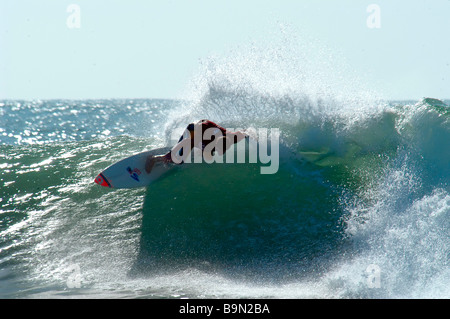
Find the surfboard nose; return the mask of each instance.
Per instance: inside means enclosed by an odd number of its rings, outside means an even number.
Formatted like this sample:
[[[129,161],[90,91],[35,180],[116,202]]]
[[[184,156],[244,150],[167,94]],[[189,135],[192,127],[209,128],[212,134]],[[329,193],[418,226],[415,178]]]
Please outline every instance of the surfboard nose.
[[[94,182],[99,185],[105,187],[111,187],[110,183],[107,180],[103,175],[101,172],[95,179]]]

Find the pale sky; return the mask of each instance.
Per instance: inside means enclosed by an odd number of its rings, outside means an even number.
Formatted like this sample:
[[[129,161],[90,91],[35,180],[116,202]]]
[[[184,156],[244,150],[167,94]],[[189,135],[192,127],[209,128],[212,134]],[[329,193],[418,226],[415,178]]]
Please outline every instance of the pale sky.
[[[368,84],[392,99],[419,99],[423,97],[450,98],[450,0],[398,0],[394,1],[322,0],[238,0],[138,0],[124,1],[102,0],[0,0],[0,99],[99,98],[177,98],[199,66],[199,61],[213,54],[219,56],[241,45],[248,45],[252,40],[264,41],[265,35],[277,31],[273,28],[278,24],[287,24],[298,39],[304,36],[315,39],[341,55],[357,74],[363,75]],[[366,10],[373,3],[380,9],[379,14],[379,28],[369,28],[367,20],[375,12]],[[67,11],[72,3],[79,7],[79,15]],[[73,27],[79,20],[79,28]]]

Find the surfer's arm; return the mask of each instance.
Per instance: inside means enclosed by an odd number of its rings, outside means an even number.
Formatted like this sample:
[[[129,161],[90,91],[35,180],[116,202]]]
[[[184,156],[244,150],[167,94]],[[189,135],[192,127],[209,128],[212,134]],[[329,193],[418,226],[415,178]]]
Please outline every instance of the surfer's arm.
[[[168,162],[178,164],[182,164],[189,155],[194,147],[194,141],[191,137],[187,137],[187,138],[180,139],[180,140],[172,149],[166,156],[168,157]]]
[[[153,168],[153,167],[157,162],[172,163],[170,151],[169,153],[168,153],[164,155],[157,155],[149,156],[146,161],[145,168],[146,172],[149,174]]]
[[[238,132],[230,133],[234,136],[233,141],[234,139],[235,143],[239,143],[242,140],[250,136],[246,133],[241,131],[236,131]]]

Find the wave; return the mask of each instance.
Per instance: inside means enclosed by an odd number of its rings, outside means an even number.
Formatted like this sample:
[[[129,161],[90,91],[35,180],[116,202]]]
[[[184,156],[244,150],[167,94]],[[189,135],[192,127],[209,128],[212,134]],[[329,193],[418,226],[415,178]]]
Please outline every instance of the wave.
[[[354,276],[345,267],[352,267],[363,258],[365,265],[360,271],[359,285],[364,282],[364,270],[372,263],[378,263],[382,270],[395,274],[385,278],[385,295],[408,294],[407,288],[409,280],[397,281],[407,267],[417,272],[417,281],[424,284],[420,277],[432,263],[438,270],[436,276],[448,276],[445,267],[448,245],[445,234],[449,228],[440,224],[448,213],[449,148],[445,146],[450,137],[449,109],[442,101],[427,98],[417,103],[391,103],[347,105],[348,101],[314,101],[305,97],[280,97],[257,96],[234,89],[222,92],[213,86],[189,114],[194,119],[199,113],[228,124],[232,127],[243,127],[243,120],[254,124],[278,126],[282,133],[283,150],[280,154],[280,170],[276,176],[261,176],[253,166],[200,166],[195,169],[181,171],[148,190],[145,201],[139,267],[155,268],[155,262],[209,268],[215,263],[235,276],[244,274],[260,278],[297,278],[320,273],[331,282],[336,281],[330,268],[342,263],[343,276]],[[342,292],[344,296],[368,294],[368,288],[346,287]],[[420,250],[411,260],[408,256],[399,257],[398,250]],[[404,241],[385,235],[396,230],[399,226],[405,237]],[[431,207],[424,209],[430,201],[440,209],[437,220],[427,214],[435,215]],[[426,225],[419,233],[410,229],[417,222]],[[395,270],[386,257],[391,254],[397,257]],[[375,238],[391,246],[393,250],[378,247]],[[413,266],[421,258],[428,259],[423,265]],[[407,238],[409,233],[414,234],[415,241]],[[429,243],[434,242],[434,251],[430,251]],[[353,255],[350,261],[340,257]],[[428,243],[418,247],[416,241]]]
[[[42,287],[30,290],[28,282],[18,281],[16,291],[33,294],[64,289],[72,264],[80,265],[84,287],[113,290],[124,285],[133,290],[138,281],[171,286],[173,291],[197,295],[196,288],[181,284],[175,289],[170,278],[201,276],[219,284],[225,279],[222,294],[230,294],[233,281],[258,283],[258,288],[271,284],[277,297],[305,290],[333,297],[448,297],[448,241],[449,187],[448,148],[449,128],[448,107],[433,100],[425,99],[417,103],[385,103],[371,114],[345,111],[332,116],[308,99],[283,100],[304,115],[314,108],[309,117],[301,116],[294,122],[291,116],[276,122],[281,131],[280,164],[278,174],[262,175],[258,164],[197,164],[178,170],[146,189],[107,192],[91,182],[100,169],[124,157],[161,144],[161,139],[115,135],[88,140],[19,145],[2,145],[1,247],[0,258],[2,268],[27,273],[32,286]],[[366,285],[368,265],[377,265],[381,272],[381,289],[372,289]],[[223,100],[217,95],[214,103],[225,106],[231,92]],[[280,100],[270,99],[261,104],[268,109]],[[201,289],[214,295],[213,289],[205,282]],[[256,288],[246,290],[250,297],[262,292]],[[234,128],[239,125],[230,116],[228,123]],[[205,98],[199,107],[205,107],[211,103]],[[172,123],[178,119],[169,117],[166,123]],[[150,290],[149,295],[163,293]],[[291,289],[278,291],[290,284]],[[211,115],[222,113],[210,110]]]

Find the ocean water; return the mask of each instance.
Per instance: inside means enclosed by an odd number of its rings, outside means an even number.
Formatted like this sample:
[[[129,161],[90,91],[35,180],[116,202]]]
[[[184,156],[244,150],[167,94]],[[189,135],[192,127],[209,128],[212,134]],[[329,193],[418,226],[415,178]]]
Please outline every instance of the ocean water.
[[[295,121],[277,122],[282,133],[279,171],[272,175],[261,175],[255,166],[243,164],[204,164],[178,172],[144,189],[114,190],[102,188],[92,182],[97,173],[109,165],[129,155],[166,144],[163,123],[171,123],[172,110],[189,107],[189,102],[156,100],[98,100],[76,101],[51,100],[47,101],[1,101],[0,140],[0,296],[16,298],[65,297],[147,297],[164,298],[191,297],[360,298],[449,297],[449,225],[450,200],[449,187],[450,133],[449,108],[429,101],[390,103],[374,114],[360,118],[316,116]],[[313,102],[301,99],[285,106],[309,109]],[[267,102],[283,106],[286,101]]]
[[[324,84],[322,75],[315,72],[291,73],[293,62],[274,61],[274,51],[253,64],[242,57],[221,61],[214,59],[207,60],[187,90],[186,98],[177,100],[137,99],[0,101],[0,298],[450,298],[450,115],[449,102],[430,98],[410,101],[386,101],[349,83],[342,89],[342,79]],[[173,144],[188,122],[205,117],[229,128],[280,128],[280,164],[277,174],[261,175],[258,166],[247,164],[199,164],[172,174],[146,188],[122,190],[105,189],[95,184],[94,179],[100,171],[117,161],[138,152]]]

